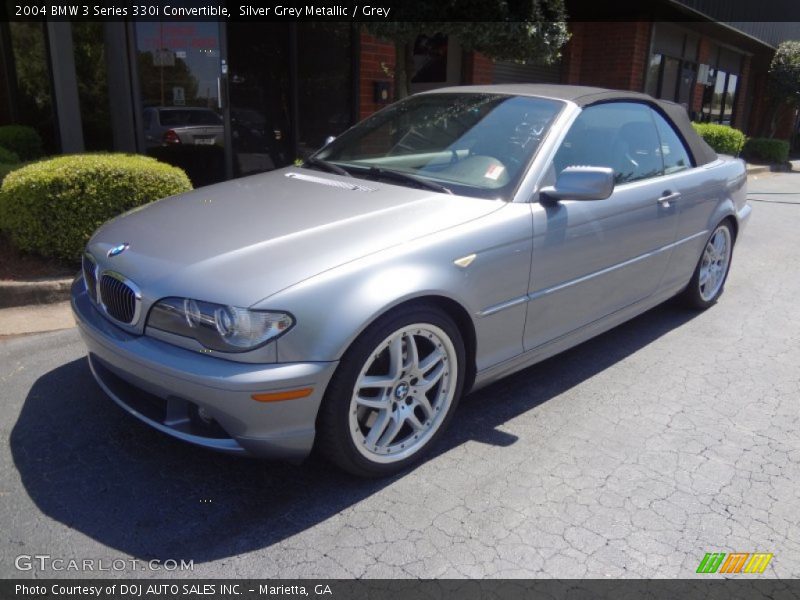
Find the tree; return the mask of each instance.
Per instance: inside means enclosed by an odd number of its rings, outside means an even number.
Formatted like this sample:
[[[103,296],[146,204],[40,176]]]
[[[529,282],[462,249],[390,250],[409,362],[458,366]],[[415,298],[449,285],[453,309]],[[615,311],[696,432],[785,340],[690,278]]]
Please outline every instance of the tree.
[[[208,104],[208,98],[200,98],[198,94],[199,86],[198,80],[191,71],[185,60],[178,58],[174,58],[174,64],[166,66],[158,66],[153,51],[138,51],[138,64],[142,98],[145,105],[171,105],[172,91],[173,87],[183,87],[186,106],[199,106]]]
[[[479,52],[494,60],[508,60],[516,62],[550,64],[560,57],[560,50],[569,38],[565,21],[566,15],[563,0],[424,0],[414,4],[414,22],[375,22],[366,25],[366,30],[377,38],[394,42],[396,59],[394,74],[395,95],[398,100],[409,94],[414,73],[413,49],[417,36],[441,33],[456,37],[464,50]],[[459,21],[447,20],[449,15],[456,17]],[[491,22],[478,21],[487,18],[496,19]]]
[[[103,40],[103,24],[99,22],[73,22],[72,27],[73,47],[76,77],[80,105],[85,149],[91,151],[110,150],[113,146],[104,41]]]
[[[800,106],[800,41],[784,41],[778,47],[770,65],[769,74],[769,90],[773,105],[769,135],[770,139],[775,136],[781,105],[788,108],[795,108]]]

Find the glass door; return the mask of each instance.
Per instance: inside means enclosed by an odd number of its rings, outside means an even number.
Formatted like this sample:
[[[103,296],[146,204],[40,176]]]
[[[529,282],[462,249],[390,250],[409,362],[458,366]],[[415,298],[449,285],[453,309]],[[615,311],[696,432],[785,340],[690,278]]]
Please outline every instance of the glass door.
[[[230,22],[227,27],[227,45],[230,70],[228,74],[233,175],[241,176],[272,170],[305,158],[322,146],[328,136],[337,136],[353,123],[353,31],[349,23],[301,23],[295,24]]]
[[[141,119],[145,152],[160,160],[183,168],[196,188],[226,179],[225,142],[226,138],[224,106],[226,102],[220,24],[213,22],[136,22],[135,27],[136,65],[138,70]]]
[[[229,84],[231,107],[230,113],[234,176],[241,176],[270,170],[288,165],[295,159],[295,132],[292,119],[293,105],[291,65],[293,60],[291,49],[291,28],[281,23],[233,23],[229,26],[228,47],[230,62]]]

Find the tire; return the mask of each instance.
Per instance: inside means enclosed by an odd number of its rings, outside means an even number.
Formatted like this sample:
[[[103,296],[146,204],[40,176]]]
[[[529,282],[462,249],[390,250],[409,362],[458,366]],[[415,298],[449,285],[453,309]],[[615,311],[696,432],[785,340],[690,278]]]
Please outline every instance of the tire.
[[[733,247],[735,240],[730,223],[723,221],[715,229],[707,241],[688,286],[678,297],[687,307],[704,310],[715,304],[724,291],[724,286],[730,269]]]
[[[462,391],[465,374],[465,351],[462,337],[454,321],[439,309],[425,305],[408,305],[382,317],[366,329],[346,352],[328,387],[317,418],[316,451],[349,473],[363,477],[381,477],[399,472],[420,461],[444,432],[454,412]]]

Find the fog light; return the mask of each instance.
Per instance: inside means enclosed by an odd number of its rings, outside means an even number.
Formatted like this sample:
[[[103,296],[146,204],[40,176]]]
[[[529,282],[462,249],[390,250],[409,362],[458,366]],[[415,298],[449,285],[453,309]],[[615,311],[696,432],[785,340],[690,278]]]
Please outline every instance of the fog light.
[[[211,424],[214,420],[210,413],[203,407],[198,406],[197,410],[197,414],[201,421],[202,421],[206,424]]]

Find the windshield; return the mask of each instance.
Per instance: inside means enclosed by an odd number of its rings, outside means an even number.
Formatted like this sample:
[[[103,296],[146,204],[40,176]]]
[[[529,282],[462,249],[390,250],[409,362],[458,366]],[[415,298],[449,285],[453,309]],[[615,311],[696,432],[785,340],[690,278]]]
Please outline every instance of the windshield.
[[[551,124],[563,106],[563,102],[540,98],[481,93],[434,93],[414,96],[384,109],[352,128],[317,153],[315,157],[344,168],[355,176],[378,177],[381,169],[395,171],[440,184],[458,194],[479,197],[509,199]]]

